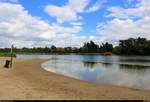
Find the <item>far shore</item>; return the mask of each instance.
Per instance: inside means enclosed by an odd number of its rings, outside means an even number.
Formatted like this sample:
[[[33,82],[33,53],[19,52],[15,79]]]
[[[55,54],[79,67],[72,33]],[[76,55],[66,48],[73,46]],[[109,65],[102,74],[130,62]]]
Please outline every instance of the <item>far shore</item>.
[[[108,85],[98,85],[84,81],[79,80],[75,79],[49,72],[41,68],[41,64],[49,59],[22,59],[14,58],[14,62],[13,67],[12,69],[8,69],[3,67],[6,59],[10,59],[7,57],[0,57],[0,99],[23,100],[33,100],[31,99],[38,100],[63,100],[61,99],[68,100],[82,100],[80,99],[86,100],[90,100],[88,99],[95,100],[99,99],[102,100],[124,100],[122,99],[129,100],[149,100],[150,98],[150,91],[144,90],[137,90],[125,87],[120,87]]]

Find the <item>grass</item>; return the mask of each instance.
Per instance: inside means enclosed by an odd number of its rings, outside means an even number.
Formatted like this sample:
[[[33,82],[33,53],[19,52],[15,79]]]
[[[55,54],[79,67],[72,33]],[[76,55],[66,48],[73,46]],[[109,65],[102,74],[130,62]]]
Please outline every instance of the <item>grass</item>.
[[[0,53],[0,57],[10,57],[12,55],[9,53]],[[16,54],[13,54],[13,57],[16,57]]]

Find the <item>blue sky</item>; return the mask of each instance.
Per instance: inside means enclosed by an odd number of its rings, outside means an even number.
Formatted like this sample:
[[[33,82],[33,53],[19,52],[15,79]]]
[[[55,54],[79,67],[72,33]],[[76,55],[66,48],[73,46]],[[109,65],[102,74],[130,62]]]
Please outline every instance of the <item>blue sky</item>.
[[[96,43],[109,42],[117,46],[119,39],[126,39],[130,37],[139,37],[137,36],[143,37],[150,38],[150,31],[149,29],[150,17],[149,13],[150,9],[150,0],[0,0],[0,39],[2,39],[0,42],[0,47],[9,47],[12,43],[19,47],[41,47],[50,46],[54,44],[61,47],[68,46],[74,46],[78,47],[83,45],[84,42],[92,40]]]

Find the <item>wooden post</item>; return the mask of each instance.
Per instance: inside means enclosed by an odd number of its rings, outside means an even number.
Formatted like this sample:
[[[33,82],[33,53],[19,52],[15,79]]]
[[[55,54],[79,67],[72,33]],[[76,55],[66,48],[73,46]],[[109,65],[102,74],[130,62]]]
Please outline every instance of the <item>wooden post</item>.
[[[10,51],[11,55],[10,64],[10,68],[12,68],[13,58],[13,44],[11,47],[11,53]]]

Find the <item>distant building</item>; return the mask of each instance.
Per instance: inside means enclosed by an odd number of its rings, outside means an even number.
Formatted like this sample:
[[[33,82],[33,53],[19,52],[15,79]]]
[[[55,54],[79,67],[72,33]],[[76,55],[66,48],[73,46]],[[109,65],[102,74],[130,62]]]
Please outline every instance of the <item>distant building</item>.
[[[59,47],[55,49],[57,50],[55,51],[64,52],[65,50],[66,49]]]

